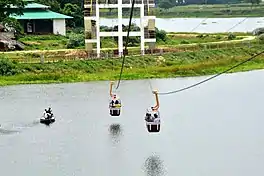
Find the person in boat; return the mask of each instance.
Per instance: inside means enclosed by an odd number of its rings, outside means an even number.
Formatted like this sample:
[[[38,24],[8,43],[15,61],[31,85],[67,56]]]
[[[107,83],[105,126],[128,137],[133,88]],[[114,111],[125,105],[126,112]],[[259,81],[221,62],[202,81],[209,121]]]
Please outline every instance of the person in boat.
[[[52,114],[52,111],[50,107],[49,107],[47,111],[47,113]]]
[[[110,83],[110,94],[109,92],[111,99],[110,106],[112,107],[116,107],[114,106],[121,104],[121,102],[119,98],[118,99],[117,94],[113,93],[112,92],[112,88],[114,83],[112,80]]]
[[[47,113],[48,115],[47,110],[46,108],[43,113],[43,117],[46,118],[47,118]]]
[[[46,109],[45,108],[44,114],[43,114],[45,118],[49,119],[52,118],[53,114],[51,109],[50,106],[48,110]]]

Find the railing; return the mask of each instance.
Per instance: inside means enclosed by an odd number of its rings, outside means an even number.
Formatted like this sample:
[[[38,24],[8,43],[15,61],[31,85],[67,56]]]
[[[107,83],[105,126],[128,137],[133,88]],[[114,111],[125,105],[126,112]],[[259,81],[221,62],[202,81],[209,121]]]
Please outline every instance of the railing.
[[[148,28],[144,28],[144,37],[147,39],[152,39],[156,38],[156,34],[155,30],[148,30]]]
[[[98,0],[98,4],[118,4],[118,0]]]
[[[129,4],[133,2],[130,0],[122,0],[122,4]]]
[[[84,5],[96,4],[96,0],[84,0]]]
[[[155,16],[155,12],[153,8],[148,8],[148,7],[146,4],[144,7],[144,16]]]
[[[84,16],[87,17],[96,16],[96,11],[95,7],[92,7],[92,9],[90,8],[84,8]]]
[[[155,4],[155,1],[153,0],[149,0],[149,4]]]
[[[92,31],[85,31],[85,39],[96,39],[97,38],[96,27],[92,27]]]

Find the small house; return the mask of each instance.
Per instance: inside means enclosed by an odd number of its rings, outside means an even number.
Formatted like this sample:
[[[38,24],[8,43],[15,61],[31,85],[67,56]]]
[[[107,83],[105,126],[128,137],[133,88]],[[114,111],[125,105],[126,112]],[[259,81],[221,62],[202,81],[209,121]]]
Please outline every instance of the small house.
[[[18,20],[23,28],[25,33],[30,34],[55,34],[66,35],[66,24],[64,20],[74,18],[69,16],[68,16],[58,13],[51,11],[49,6],[43,5],[44,4],[35,3],[34,0],[27,0],[27,5],[25,5],[25,7],[23,11],[23,15],[13,15],[9,16],[12,17]],[[17,7],[12,7],[15,8]]]

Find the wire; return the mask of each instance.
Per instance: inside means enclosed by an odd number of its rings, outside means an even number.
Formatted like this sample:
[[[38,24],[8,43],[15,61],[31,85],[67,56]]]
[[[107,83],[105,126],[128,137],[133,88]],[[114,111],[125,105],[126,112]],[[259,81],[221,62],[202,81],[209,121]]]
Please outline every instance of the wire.
[[[132,1],[132,6],[130,16],[128,30],[126,41],[125,47],[125,51],[123,55],[123,59],[120,73],[118,83],[116,89],[116,91],[119,87],[123,71],[125,59],[125,55],[127,48],[129,40],[129,36],[131,25],[132,20],[133,12],[135,1],[135,0]]]
[[[228,69],[215,75],[204,80],[192,85],[188,86],[184,88],[183,88],[173,91],[161,93],[157,93],[160,95],[165,95],[172,94],[184,91],[185,90],[189,89],[193,87],[195,87],[210,80],[219,76],[239,66],[243,64],[252,60],[258,56],[264,53],[264,51],[263,51],[259,53],[258,53],[244,61],[240,62],[239,64],[235,65]]]
[[[175,93],[183,91],[189,89],[193,87],[195,87],[210,80],[219,76],[239,66],[247,62],[264,53],[264,51],[261,52],[246,60],[226,70],[217,74],[202,81],[187,87],[183,88],[173,91],[162,93],[157,93],[160,95],[166,95]],[[229,31],[237,26],[243,22],[247,19],[247,17],[245,18],[227,30],[226,32],[230,32]],[[192,30],[193,31],[195,29],[207,19],[207,18],[205,19]]]
[[[153,89],[150,79],[147,78],[147,81],[149,85],[150,90],[153,91]],[[146,63],[144,63],[145,69],[144,67],[145,75],[147,75],[147,71],[146,67],[147,69]]]
[[[209,18],[206,18],[200,22],[197,26],[193,28],[190,32],[192,32],[196,29]]]
[[[244,19],[240,21],[236,24],[226,31],[226,32],[230,32],[229,31],[237,26],[243,22],[247,19],[247,17],[245,18]]]

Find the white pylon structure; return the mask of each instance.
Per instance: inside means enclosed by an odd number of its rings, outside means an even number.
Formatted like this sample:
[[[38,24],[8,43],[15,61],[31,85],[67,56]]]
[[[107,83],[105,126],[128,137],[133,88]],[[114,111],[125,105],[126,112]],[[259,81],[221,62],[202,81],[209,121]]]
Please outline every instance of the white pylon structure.
[[[85,35],[85,48],[88,53],[93,53],[94,48],[96,48],[97,57],[100,57],[101,50],[100,41],[101,37],[118,37],[118,55],[121,57],[124,51],[124,44],[123,37],[127,37],[127,32],[124,32],[122,28],[123,20],[122,22],[123,16],[123,8],[132,8],[132,0],[84,0],[84,13]],[[155,21],[156,17],[152,15],[151,9],[155,7],[154,0],[135,0],[134,9],[139,8],[140,10],[140,31],[134,32],[130,30],[129,36],[139,36],[141,40],[141,44],[140,46],[141,50],[141,54],[144,55],[145,53],[145,43],[147,43],[150,49],[154,49],[156,41],[155,26]],[[118,30],[109,32],[100,32],[100,9],[111,9],[117,9],[118,15]]]

